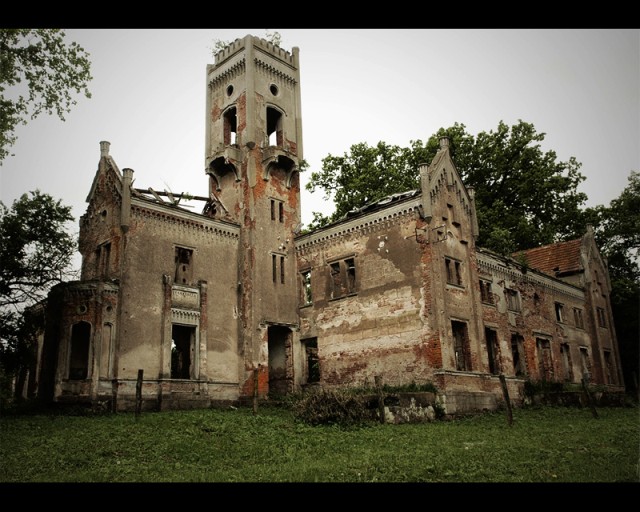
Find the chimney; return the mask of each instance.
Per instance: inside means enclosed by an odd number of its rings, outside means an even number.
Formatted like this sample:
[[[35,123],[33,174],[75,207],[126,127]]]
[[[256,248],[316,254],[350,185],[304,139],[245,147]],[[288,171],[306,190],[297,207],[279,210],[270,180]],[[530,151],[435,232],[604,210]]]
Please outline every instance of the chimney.
[[[443,150],[449,147],[449,138],[446,136],[442,136],[444,137],[440,137],[439,142],[440,149]]]
[[[106,141],[101,141],[100,144],[100,156],[103,157],[109,156],[109,154],[110,142]]]

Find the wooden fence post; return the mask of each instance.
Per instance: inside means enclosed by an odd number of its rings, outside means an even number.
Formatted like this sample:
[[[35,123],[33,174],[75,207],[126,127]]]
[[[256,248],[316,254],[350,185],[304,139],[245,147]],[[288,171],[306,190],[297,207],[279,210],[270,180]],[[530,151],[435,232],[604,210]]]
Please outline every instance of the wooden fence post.
[[[137,420],[141,412],[142,400],[142,393],[143,373],[143,369],[139,369],[138,372],[136,386],[136,395],[135,416]]]
[[[513,418],[511,404],[507,386],[506,381],[504,374],[500,374],[499,377],[502,388],[503,394],[505,400],[507,411],[507,417],[509,426],[512,426],[513,422]]]
[[[258,406],[258,399],[259,377],[259,366],[256,368],[254,368],[253,373],[253,415],[257,414]]]
[[[375,385],[377,390],[378,400],[378,405],[379,419],[380,423],[384,424],[385,422],[384,394],[382,387],[382,376],[375,376]]]

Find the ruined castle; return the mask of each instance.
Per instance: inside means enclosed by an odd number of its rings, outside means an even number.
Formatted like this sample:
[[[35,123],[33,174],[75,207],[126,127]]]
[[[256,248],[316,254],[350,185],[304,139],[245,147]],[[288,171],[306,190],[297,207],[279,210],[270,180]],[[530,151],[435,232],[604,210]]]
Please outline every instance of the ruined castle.
[[[444,138],[433,161],[418,168],[421,188],[372,203],[321,229],[301,234],[299,166],[303,159],[301,100],[298,47],[289,52],[250,34],[217,53],[214,64],[207,67],[207,112],[205,165],[209,196],[192,198],[132,186],[134,170],[117,167],[108,142],[100,142],[100,160],[80,223],[81,280],[56,286],[41,307],[45,319],[28,385],[28,394],[55,402],[109,403],[114,410],[133,410],[138,392],[145,409],[162,410],[241,402],[255,396],[264,400],[310,387],[371,386],[378,375],[389,385],[434,383],[446,412],[496,408],[502,399],[501,374],[514,402],[521,400],[527,380],[581,383],[582,377],[615,391],[623,390],[620,357],[612,320],[608,271],[589,229],[581,239],[533,249],[517,259],[500,256],[476,246],[478,232],[473,191],[463,184]],[[187,199],[202,201],[201,213],[180,205]]]

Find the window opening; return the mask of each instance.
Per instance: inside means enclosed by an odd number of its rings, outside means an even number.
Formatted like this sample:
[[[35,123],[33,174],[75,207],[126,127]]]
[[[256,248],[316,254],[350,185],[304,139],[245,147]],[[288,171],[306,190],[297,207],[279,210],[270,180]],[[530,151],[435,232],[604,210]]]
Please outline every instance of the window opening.
[[[274,146],[283,147],[282,113],[273,107],[267,107],[267,114],[266,118],[267,122],[267,135],[269,143],[269,146]]]
[[[471,371],[470,352],[467,325],[465,322],[455,321],[451,321],[453,340],[454,338],[454,348],[456,369],[462,371]]]
[[[575,326],[581,329],[585,328],[584,327],[584,323],[583,321],[582,310],[579,308],[574,308],[574,316]]]
[[[491,291],[492,283],[484,280],[480,280],[481,302],[488,304],[494,304],[492,290]]]
[[[505,296],[507,303],[507,308],[512,311],[519,312],[520,310],[520,303],[519,298],[518,291],[516,290],[505,288]]]
[[[272,254],[272,278],[274,283],[276,283],[277,273],[277,258],[275,254]]]
[[[91,327],[89,323],[83,321],[73,325],[71,332],[71,341],[69,365],[69,380],[83,380],[88,378],[89,352]]]
[[[603,352],[605,363],[605,384],[614,384],[613,376],[614,374],[613,369],[613,365],[612,361],[611,352],[605,349]]]
[[[591,379],[591,364],[587,348],[585,347],[581,347],[580,350],[581,361],[583,376],[587,381]]]
[[[511,347],[513,360],[514,374],[517,376],[522,376],[526,375],[526,367],[524,355],[524,339],[520,334],[514,333],[511,337]]]
[[[236,107],[232,107],[227,110],[224,114],[224,144],[228,145],[237,144],[237,112]]]
[[[538,359],[540,378],[546,381],[551,381],[553,377],[553,371],[551,350],[550,341],[547,339],[541,338],[537,338],[536,341],[538,352]]]
[[[563,364],[564,376],[564,380],[568,382],[573,382],[573,374],[571,360],[570,347],[568,343],[562,343],[560,346],[560,350],[562,358]]]
[[[603,328],[606,328],[606,321],[605,312],[603,308],[599,307],[597,307],[598,325]]]
[[[305,356],[306,354],[306,380],[307,384],[320,382],[320,363],[318,354],[317,339],[316,337],[302,340]]]
[[[555,302],[555,308],[556,320],[561,323],[564,323],[564,317],[563,315],[564,311],[564,307],[562,303]]]
[[[192,278],[192,262],[193,250],[181,247],[176,247],[175,252],[175,282],[181,284],[191,284]]]
[[[195,358],[195,333],[196,327],[176,324],[172,324],[172,331],[171,360],[171,379],[189,379],[194,378],[193,365]]]
[[[284,284],[285,282],[285,258],[286,257],[282,256],[280,258],[280,280],[281,284]]]
[[[490,373],[495,375],[500,373],[501,369],[499,353],[499,346],[498,341],[497,334],[496,330],[489,328],[485,328],[485,337],[488,354],[489,366]]]
[[[302,272],[301,271],[302,293],[301,301],[303,305],[311,304],[312,302],[311,274],[311,270],[307,270]]]
[[[447,283],[456,285],[458,286],[462,286],[461,269],[461,263],[458,261],[451,258],[445,257],[445,262],[447,278]]]

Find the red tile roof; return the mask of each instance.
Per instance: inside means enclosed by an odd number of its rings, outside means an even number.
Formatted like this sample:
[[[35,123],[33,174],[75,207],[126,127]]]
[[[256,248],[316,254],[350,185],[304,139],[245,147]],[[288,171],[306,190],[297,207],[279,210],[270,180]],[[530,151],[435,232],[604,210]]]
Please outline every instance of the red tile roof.
[[[552,276],[578,271],[582,269],[580,258],[580,251],[582,239],[577,239],[569,241],[562,242],[531,249],[514,254],[515,259],[519,259],[520,255],[524,254],[529,267],[535,269]]]

